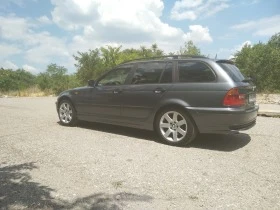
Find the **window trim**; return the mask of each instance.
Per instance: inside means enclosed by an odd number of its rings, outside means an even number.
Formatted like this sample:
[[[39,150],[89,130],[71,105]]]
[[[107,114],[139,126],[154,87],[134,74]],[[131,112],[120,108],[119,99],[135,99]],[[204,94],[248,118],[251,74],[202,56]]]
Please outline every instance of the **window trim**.
[[[166,61],[164,69],[161,73],[158,83],[159,84],[166,84],[173,83],[174,79],[174,74],[173,76],[174,70],[174,62],[170,61]],[[161,81],[167,66],[169,63],[172,65],[171,72],[171,82],[169,82],[161,83]]]
[[[206,83],[217,83],[218,79],[218,77],[216,73],[210,65],[206,62],[200,60],[196,60],[193,59],[189,60],[178,60],[176,61],[175,78],[175,83],[183,83],[188,84],[188,83],[190,84],[197,83],[201,84]],[[179,79],[179,63],[181,62],[197,62],[202,63],[208,67],[212,72],[215,77],[216,78],[212,81],[202,82],[180,82]]]

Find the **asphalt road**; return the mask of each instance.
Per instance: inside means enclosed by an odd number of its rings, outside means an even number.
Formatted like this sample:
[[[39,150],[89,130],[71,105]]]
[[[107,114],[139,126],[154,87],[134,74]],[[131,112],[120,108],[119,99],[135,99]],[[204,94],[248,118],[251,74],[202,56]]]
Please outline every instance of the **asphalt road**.
[[[54,102],[56,98],[0,98],[0,209],[121,209],[280,209],[280,118],[272,118],[258,117],[257,125],[250,130],[237,135],[201,135],[188,147],[174,147],[161,144],[153,132],[93,123],[83,123],[76,127],[64,127],[59,124]]]

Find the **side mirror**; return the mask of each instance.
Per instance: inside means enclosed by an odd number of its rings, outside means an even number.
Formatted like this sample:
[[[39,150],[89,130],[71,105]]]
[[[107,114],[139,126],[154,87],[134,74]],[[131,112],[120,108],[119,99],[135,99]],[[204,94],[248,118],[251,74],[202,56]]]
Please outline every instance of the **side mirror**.
[[[95,81],[93,80],[88,80],[88,86],[94,87],[95,85]]]

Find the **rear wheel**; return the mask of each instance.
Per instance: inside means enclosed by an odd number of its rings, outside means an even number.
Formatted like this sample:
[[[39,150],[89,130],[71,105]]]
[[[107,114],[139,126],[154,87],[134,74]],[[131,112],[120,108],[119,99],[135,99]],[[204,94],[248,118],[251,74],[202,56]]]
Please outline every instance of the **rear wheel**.
[[[75,125],[77,122],[76,112],[73,105],[72,104],[69,100],[62,100],[59,105],[59,108],[58,113],[60,121],[62,125],[71,126]]]
[[[176,108],[176,109],[169,108],[162,111],[157,115],[156,122],[156,128],[157,132],[163,141],[168,144],[173,145],[177,145],[179,146],[188,144],[195,139],[197,132],[196,128],[194,124],[190,118],[185,112],[181,110]]]

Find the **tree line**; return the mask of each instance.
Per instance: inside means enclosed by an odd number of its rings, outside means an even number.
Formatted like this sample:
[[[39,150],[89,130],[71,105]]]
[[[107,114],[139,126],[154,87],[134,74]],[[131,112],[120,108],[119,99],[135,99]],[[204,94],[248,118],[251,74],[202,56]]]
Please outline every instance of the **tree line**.
[[[236,53],[234,59],[235,63],[240,69],[242,73],[248,77],[252,78],[257,86],[258,92],[275,92],[280,93],[280,32],[271,37],[267,43],[262,43],[260,42],[256,44],[252,45],[245,45],[242,50]]]
[[[41,91],[57,94],[64,90],[85,85],[89,79],[95,79],[108,70],[123,62],[139,58],[147,58],[175,54],[173,53],[169,53],[167,54],[155,44],[150,47],[141,46],[137,49],[133,48],[127,49],[122,49],[121,46],[117,47],[109,46],[97,48],[86,52],[77,52],[77,54],[73,56],[76,62],[75,66],[77,70],[74,74],[68,74],[67,70],[65,67],[54,64],[48,65],[46,71],[35,75],[22,69],[15,70],[0,68],[0,92],[11,91],[11,90],[20,91],[35,86],[39,87]],[[280,32],[271,37],[267,43],[260,43],[253,45],[245,45],[240,51],[235,54],[233,59],[236,65],[246,77],[252,77],[257,87],[259,92],[280,92]],[[176,54],[185,55],[202,55],[199,48],[191,41],[184,44]]]

